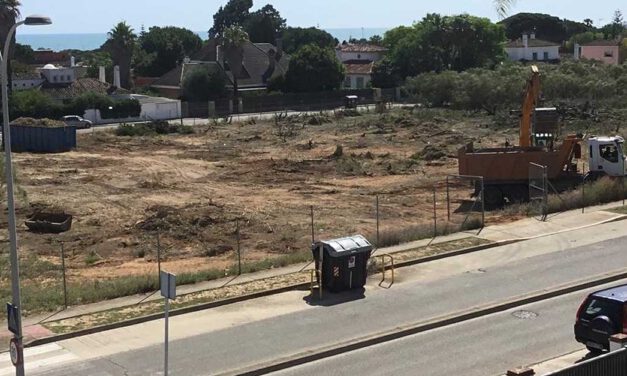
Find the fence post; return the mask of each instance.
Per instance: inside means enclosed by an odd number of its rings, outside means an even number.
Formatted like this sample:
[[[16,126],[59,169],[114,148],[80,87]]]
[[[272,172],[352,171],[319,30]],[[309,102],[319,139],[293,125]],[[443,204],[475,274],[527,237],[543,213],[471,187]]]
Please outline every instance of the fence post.
[[[546,221],[548,217],[548,181],[547,166],[543,166],[543,204],[542,221]]]
[[[450,204],[450,200],[449,181],[449,176],[447,176],[446,179],[446,192],[447,210],[447,219],[449,223],[451,221]]]
[[[434,230],[433,237],[436,238],[437,236],[437,219],[436,200],[436,187],[434,184],[433,191],[433,212]]]
[[[241,260],[241,247],[240,242],[241,244],[240,237],[240,227],[239,220],[240,219],[236,220],[236,229],[237,243],[237,247],[238,267],[238,275],[242,275]]]
[[[376,198],[376,248],[378,249],[380,245],[380,222],[379,203],[379,196],[377,193]]]
[[[483,176],[481,179],[481,200],[482,220],[482,228],[486,227],[485,226],[485,202],[484,197],[485,193],[485,186]]]
[[[585,179],[585,174],[582,178],[582,195],[581,199],[582,203],[582,214],[586,213],[585,212],[585,186],[586,182]],[[585,163],[584,165],[584,172],[585,170]]]
[[[315,237],[314,218],[314,206],[312,205],[310,206],[311,220],[311,243],[312,245],[315,244]]]
[[[625,176],[623,175],[621,179],[622,199],[623,197],[622,204],[624,207],[625,205],[625,189],[624,184]]]
[[[159,288],[161,288],[161,277],[160,279],[161,271],[161,256],[160,237],[160,231],[161,230],[157,229],[157,235],[156,233],[157,239],[157,256],[158,266],[159,284]]]
[[[216,117],[216,102],[214,101],[209,101],[208,104],[208,116],[210,119]]]
[[[65,258],[64,246],[62,242],[61,244],[61,257],[62,265],[63,281],[64,301],[64,306],[66,310],[68,308],[67,289],[66,275]]]

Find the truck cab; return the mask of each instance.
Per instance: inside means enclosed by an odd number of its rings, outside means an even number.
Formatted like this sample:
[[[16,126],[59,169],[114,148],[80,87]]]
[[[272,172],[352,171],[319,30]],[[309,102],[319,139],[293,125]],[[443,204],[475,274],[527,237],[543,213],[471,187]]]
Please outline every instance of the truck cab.
[[[589,166],[590,174],[593,178],[605,175],[615,177],[626,175],[626,157],[623,152],[624,140],[621,136],[613,136],[609,137],[592,137],[588,139],[589,153]]]

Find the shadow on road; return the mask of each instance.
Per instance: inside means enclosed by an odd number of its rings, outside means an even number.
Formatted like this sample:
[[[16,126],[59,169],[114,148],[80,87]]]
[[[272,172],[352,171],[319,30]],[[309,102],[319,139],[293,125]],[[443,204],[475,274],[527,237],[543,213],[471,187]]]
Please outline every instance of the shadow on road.
[[[308,305],[315,306],[329,307],[350,302],[353,301],[360,300],[365,298],[365,288],[361,288],[339,293],[332,293],[327,291],[323,291],[322,299],[319,298],[319,293],[317,289],[312,292],[314,293],[302,298]]]
[[[592,352],[588,352],[585,356],[575,362],[575,364],[589,360],[599,356],[600,355],[604,354],[602,353]]]

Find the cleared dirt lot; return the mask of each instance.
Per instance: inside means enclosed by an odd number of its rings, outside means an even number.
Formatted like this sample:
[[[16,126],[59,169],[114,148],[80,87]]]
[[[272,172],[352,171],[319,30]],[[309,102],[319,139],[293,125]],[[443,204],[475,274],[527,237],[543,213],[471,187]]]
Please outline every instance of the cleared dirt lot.
[[[492,118],[461,112],[410,108],[379,115],[345,116],[331,113],[323,116],[296,117],[260,123],[250,121],[244,124],[217,124],[197,127],[195,134],[146,137],[119,137],[108,131],[79,135],[77,151],[56,155],[19,154],[15,156],[20,185],[29,201],[21,201],[19,209],[19,236],[22,255],[36,255],[53,263],[59,263],[59,241],[64,243],[72,280],[95,279],[152,273],[156,270],[156,246],[158,233],[167,268],[174,272],[193,271],[230,266],[235,258],[236,238],[235,221],[240,220],[242,256],[245,261],[261,260],[308,249],[311,240],[310,205],[315,207],[315,238],[328,238],[356,233],[373,234],[375,227],[374,203],[376,194],[380,194],[382,232],[430,221],[433,215],[432,188],[434,182],[456,171],[456,149],[471,140],[480,146],[500,145],[515,138],[516,126],[494,129]],[[22,221],[35,210],[56,207],[74,215],[72,231],[59,235],[44,235],[27,232]],[[439,191],[438,216],[447,217]]]

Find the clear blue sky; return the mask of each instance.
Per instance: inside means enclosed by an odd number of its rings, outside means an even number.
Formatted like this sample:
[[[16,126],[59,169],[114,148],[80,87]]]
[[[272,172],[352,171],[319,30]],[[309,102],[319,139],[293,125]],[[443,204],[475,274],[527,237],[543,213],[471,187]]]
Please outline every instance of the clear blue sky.
[[[45,27],[21,28],[20,33],[100,33],[108,31],[114,24],[121,20],[126,20],[138,31],[142,24],[147,27],[155,25],[161,26],[170,25],[185,27],[197,31],[208,30],[211,25],[212,16],[220,5],[226,4],[226,0],[23,0],[22,14],[34,14],[45,14],[53,17],[54,25]],[[279,10],[292,26],[319,26],[324,28],[392,27],[404,24],[408,25],[430,12],[445,14],[454,14],[465,13],[497,19],[492,0],[334,0],[272,0],[261,1],[255,0],[255,9],[269,2]],[[615,10],[620,8],[627,17],[627,0],[598,0],[594,2],[577,0],[518,0],[512,12],[540,12],[574,20],[593,19],[596,24],[604,24],[610,21]]]

